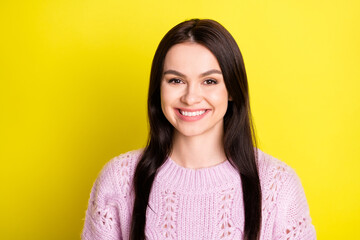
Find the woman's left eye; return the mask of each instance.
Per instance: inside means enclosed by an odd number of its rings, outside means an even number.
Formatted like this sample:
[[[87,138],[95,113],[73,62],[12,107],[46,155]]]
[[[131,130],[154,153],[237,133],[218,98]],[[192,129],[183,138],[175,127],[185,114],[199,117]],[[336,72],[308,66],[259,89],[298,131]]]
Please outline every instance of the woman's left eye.
[[[204,81],[204,84],[209,85],[213,84],[217,84],[217,81],[213,79],[208,79]]]

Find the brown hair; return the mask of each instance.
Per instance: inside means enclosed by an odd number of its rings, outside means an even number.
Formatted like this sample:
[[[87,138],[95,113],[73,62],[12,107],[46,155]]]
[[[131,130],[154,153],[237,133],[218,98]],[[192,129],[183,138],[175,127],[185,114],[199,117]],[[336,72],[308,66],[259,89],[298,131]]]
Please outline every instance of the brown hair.
[[[146,214],[151,188],[158,168],[163,164],[170,154],[172,147],[173,126],[166,119],[161,109],[160,88],[165,57],[170,48],[176,44],[191,41],[207,47],[217,59],[222,72],[227,90],[232,99],[229,103],[227,111],[224,117],[224,150],[230,162],[239,173],[241,178],[245,216],[244,239],[250,240],[259,239],[261,224],[261,189],[257,165],[256,142],[251,119],[248,85],[243,58],[236,42],[228,31],[216,21],[207,19],[192,19],[181,23],[172,28],[162,39],[156,51],[152,64],[148,96],[148,115],[150,126],[150,130],[148,143],[135,170],[134,181],[135,200],[133,210],[130,235],[132,240],[145,239],[145,232]]]

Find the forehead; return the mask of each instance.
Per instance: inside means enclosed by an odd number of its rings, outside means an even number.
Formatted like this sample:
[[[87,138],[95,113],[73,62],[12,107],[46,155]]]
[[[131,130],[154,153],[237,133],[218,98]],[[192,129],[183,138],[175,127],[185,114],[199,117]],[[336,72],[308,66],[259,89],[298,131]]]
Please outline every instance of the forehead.
[[[220,67],[216,58],[210,50],[204,46],[200,44],[192,42],[186,42],[184,43],[176,44],[170,48],[166,55],[164,65],[164,71],[171,69],[175,70],[184,71],[207,71],[210,69],[215,69],[220,70]]]

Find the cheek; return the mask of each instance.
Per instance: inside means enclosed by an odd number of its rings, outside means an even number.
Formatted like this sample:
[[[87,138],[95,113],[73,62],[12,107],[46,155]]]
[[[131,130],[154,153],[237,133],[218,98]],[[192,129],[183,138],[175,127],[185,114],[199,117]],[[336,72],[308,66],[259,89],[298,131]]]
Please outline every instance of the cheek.
[[[169,103],[169,96],[168,91],[165,90],[167,89],[162,87],[161,90],[160,95],[161,101],[161,105],[163,109],[164,107],[165,106]]]
[[[219,91],[212,92],[210,96],[211,96],[211,100],[213,104],[221,108],[223,108],[221,107],[227,108],[228,103],[229,99],[229,97],[226,89],[223,89]]]
[[[161,90],[160,98],[161,102],[161,107],[164,114],[165,114],[165,110],[164,112],[165,109],[166,103],[166,96],[164,94],[163,90]]]
[[[161,105],[164,106],[168,107],[171,105],[175,104],[180,98],[181,94],[181,90],[178,86],[178,88],[175,88],[166,84],[163,84],[161,87],[160,91]]]
[[[172,96],[168,90],[167,91],[166,87],[161,87],[160,94],[161,101],[161,105],[162,111],[165,116],[168,120],[171,108]]]

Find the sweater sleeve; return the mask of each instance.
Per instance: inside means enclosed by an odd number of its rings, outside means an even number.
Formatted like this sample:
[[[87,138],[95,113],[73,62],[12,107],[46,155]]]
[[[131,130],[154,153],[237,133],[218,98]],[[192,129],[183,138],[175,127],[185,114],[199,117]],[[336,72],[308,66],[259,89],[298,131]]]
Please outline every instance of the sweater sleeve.
[[[118,194],[116,191],[115,181],[113,172],[114,170],[114,160],[107,162],[93,185],[90,196],[86,213],[84,227],[81,236],[82,240],[110,240],[121,239],[120,225],[119,220],[119,200]]]
[[[287,174],[287,178],[279,192],[279,197],[277,203],[277,215],[275,223],[275,233],[276,239],[283,240],[312,240],[316,239],[316,235],[314,227],[311,222],[308,204],[306,199],[304,191],[299,178],[293,169],[292,170],[289,166]]]

